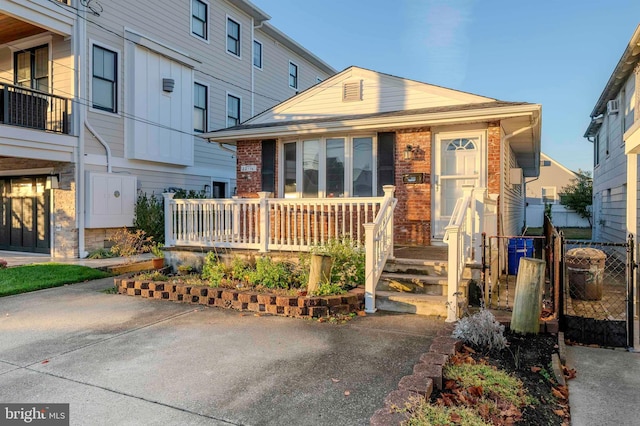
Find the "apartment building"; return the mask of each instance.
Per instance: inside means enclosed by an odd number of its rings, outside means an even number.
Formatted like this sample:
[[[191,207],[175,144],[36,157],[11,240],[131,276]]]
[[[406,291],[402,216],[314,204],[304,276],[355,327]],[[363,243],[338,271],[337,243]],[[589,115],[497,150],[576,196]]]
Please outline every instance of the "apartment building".
[[[199,134],[236,125],[335,74],[334,69],[269,23],[270,16],[246,0],[113,1],[73,0],[0,0],[0,249],[49,253],[55,257],[83,257],[88,251],[105,246],[104,242],[119,227],[132,225],[135,201],[139,193],[158,194],[171,187],[205,191],[210,197],[228,197],[235,194],[236,182],[235,147],[206,141]]]

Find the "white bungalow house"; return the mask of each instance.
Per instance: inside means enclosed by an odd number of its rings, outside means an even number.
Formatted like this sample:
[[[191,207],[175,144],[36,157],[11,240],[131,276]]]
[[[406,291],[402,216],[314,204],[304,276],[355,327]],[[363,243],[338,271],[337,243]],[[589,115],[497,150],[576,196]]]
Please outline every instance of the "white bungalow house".
[[[457,318],[458,286],[465,263],[479,261],[480,233],[511,235],[519,233],[524,225],[524,205],[523,178],[538,176],[540,160],[541,105],[522,102],[508,102],[406,79],[357,67],[350,68],[236,126],[204,134],[212,143],[236,146],[238,199],[219,201],[170,201],[164,206],[167,210],[166,236],[169,246],[216,246],[273,250],[306,250],[315,243],[347,235],[363,244],[367,252],[366,309],[375,310],[375,286],[386,260],[394,257],[394,245],[428,246],[449,243],[449,255],[446,290],[449,321]]]

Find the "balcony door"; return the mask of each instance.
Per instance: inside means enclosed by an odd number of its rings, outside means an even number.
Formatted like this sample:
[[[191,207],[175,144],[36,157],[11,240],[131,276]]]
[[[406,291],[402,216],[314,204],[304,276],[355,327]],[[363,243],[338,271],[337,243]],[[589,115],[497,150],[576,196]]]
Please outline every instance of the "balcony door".
[[[49,92],[49,48],[47,44],[42,46],[26,49],[15,52],[14,57],[14,84],[43,92]]]
[[[17,178],[0,178],[0,249],[42,253],[50,253],[50,237],[49,222],[50,218],[49,199],[49,191],[45,189],[46,177],[21,177]]]

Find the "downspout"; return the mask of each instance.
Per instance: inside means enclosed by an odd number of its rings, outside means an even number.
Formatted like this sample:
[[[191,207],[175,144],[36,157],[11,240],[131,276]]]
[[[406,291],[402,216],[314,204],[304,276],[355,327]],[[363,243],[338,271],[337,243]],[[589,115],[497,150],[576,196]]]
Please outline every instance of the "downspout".
[[[526,197],[527,199],[526,191],[527,185],[539,179],[541,177],[539,176],[538,176],[529,181],[524,180],[523,178],[524,186],[524,199],[525,203],[524,214],[524,227],[526,231],[527,225],[527,206]]]
[[[85,258],[88,254],[85,250],[85,187],[84,182],[85,166],[84,162],[85,152],[84,142],[85,138],[85,131],[82,123],[86,120],[87,112],[87,104],[83,105],[80,100],[87,99],[87,82],[85,65],[88,64],[86,42],[86,10],[82,8],[77,19],[78,37],[77,45],[78,49],[75,53],[75,61],[78,85],[78,95],[76,104],[78,107],[78,118],[76,121],[76,128],[78,131],[78,153],[76,173],[76,221],[78,229],[78,258]]]
[[[107,173],[112,173],[111,160],[112,156],[111,152],[110,147],[102,137],[98,135],[98,134],[88,121],[89,120],[85,116],[84,125],[105,149],[106,153]]]
[[[531,129],[536,126],[539,120],[539,117],[536,117],[533,122],[528,126],[519,129],[515,131],[510,134],[504,136],[502,140],[506,146],[507,141],[513,137],[518,135]],[[501,163],[507,160],[503,157],[504,151],[503,146],[501,143]],[[503,194],[504,190],[504,178],[501,182],[501,188],[500,193]],[[524,221],[523,225],[527,226],[526,225],[526,208],[525,206]],[[523,197],[526,203],[526,191]],[[498,205],[499,212],[500,210],[500,202]],[[526,189],[526,181],[525,183],[525,191]],[[500,230],[497,231],[500,233]]]
[[[238,154],[237,153],[237,151],[229,148],[225,146],[224,146],[222,142],[218,142],[219,147],[223,150],[232,153],[234,155]]]

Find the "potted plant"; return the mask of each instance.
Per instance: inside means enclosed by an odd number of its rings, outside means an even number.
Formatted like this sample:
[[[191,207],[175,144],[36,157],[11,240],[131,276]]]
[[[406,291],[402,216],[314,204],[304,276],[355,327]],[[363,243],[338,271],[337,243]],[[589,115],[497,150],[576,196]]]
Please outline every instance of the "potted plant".
[[[162,250],[163,246],[163,244],[161,243],[157,243],[152,245],[150,250],[154,257],[153,260],[153,265],[154,269],[160,269],[164,267],[164,251]]]

